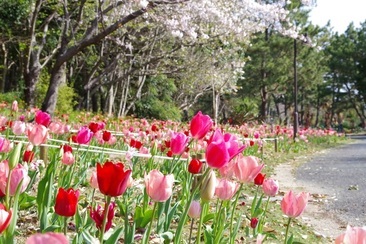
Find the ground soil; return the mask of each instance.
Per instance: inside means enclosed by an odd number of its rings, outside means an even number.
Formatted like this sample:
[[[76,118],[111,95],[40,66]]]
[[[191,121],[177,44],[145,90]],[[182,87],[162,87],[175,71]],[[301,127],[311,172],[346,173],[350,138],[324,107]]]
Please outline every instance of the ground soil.
[[[292,190],[295,192],[299,192],[303,191],[311,193],[311,197],[307,206],[303,214],[299,217],[303,223],[307,225],[313,229],[315,234],[325,237],[328,241],[328,243],[334,243],[334,239],[342,233],[343,233],[346,227],[337,218],[337,216],[326,210],[325,206],[328,201],[332,201],[333,196],[328,195],[324,190],[324,189],[314,184],[305,184],[300,182],[294,177],[296,168],[298,166],[298,162],[288,162],[280,165],[276,167],[274,176],[272,177],[279,181],[280,191],[285,192]],[[303,157],[302,161],[304,161]]]

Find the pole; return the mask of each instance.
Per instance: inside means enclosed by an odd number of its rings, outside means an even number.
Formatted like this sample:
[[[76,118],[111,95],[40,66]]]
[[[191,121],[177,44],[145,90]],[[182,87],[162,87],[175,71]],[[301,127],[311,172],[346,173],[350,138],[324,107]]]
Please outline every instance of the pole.
[[[297,42],[295,37],[294,40],[294,58],[293,62],[294,68],[294,115],[293,134],[293,138],[295,142],[295,140],[297,135],[298,127],[298,108],[297,99],[298,93],[297,74]]]

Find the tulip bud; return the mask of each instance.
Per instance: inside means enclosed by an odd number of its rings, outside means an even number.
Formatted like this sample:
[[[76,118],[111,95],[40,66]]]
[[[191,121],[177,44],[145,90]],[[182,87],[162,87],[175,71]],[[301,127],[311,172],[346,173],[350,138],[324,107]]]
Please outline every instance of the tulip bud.
[[[259,173],[258,174],[254,179],[254,184],[256,185],[260,185],[258,186],[262,185],[265,178],[265,174]]]
[[[193,158],[190,162],[188,166],[188,171],[192,174],[197,174],[201,172],[202,165],[203,165],[201,161],[199,159]]]
[[[252,218],[250,224],[251,228],[255,229],[257,226],[258,222],[258,218]]]
[[[214,171],[210,171],[206,178],[203,181],[201,189],[201,199],[205,201],[209,201],[213,199],[216,187],[216,176]]]
[[[199,202],[197,201],[192,201],[190,207],[188,211],[188,216],[192,218],[199,218],[201,213],[201,206]]]
[[[12,151],[10,155],[9,162],[9,168],[10,170],[15,168],[17,165],[19,161],[21,152],[22,145],[23,144],[19,142],[16,146]]]

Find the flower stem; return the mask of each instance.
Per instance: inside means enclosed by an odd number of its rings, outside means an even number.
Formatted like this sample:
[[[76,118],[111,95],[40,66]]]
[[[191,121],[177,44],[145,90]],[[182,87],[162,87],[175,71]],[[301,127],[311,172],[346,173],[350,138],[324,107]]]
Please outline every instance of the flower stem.
[[[191,218],[191,222],[190,229],[189,237],[188,241],[189,239],[188,243],[190,244],[191,242],[192,235],[194,222],[194,218]]]
[[[287,225],[286,231],[284,244],[287,244],[288,233],[290,225],[292,218],[289,218]]]
[[[211,169],[209,168],[207,168],[207,169],[200,179],[199,181],[192,190],[191,194],[186,204],[186,207],[178,224],[178,226],[175,234],[174,243],[179,244],[180,244],[180,240],[184,224],[185,224],[188,213],[190,206],[191,203],[194,198],[195,194],[197,190],[209,173]]]
[[[201,240],[201,229],[202,227],[204,214],[206,214],[206,209],[207,203],[208,202],[204,201],[202,203],[202,210],[200,216],[199,224],[197,232],[196,244],[200,244]]]
[[[110,201],[111,203],[111,196],[106,196],[106,201],[104,211],[104,213],[102,227],[100,230],[100,235],[99,239],[100,243],[101,244],[103,243],[103,239],[106,225],[108,216]]]
[[[240,194],[241,191],[243,187],[243,183],[241,183],[239,188],[236,194],[237,194],[232,208],[232,211],[230,219],[230,244],[233,244],[235,239],[236,234],[235,236],[233,233],[233,222],[234,214],[237,204]]]
[[[152,227],[152,225],[154,217],[158,203],[156,202],[154,202],[154,205],[152,214],[152,218],[151,220],[148,228],[144,235],[144,237],[142,243],[145,244],[149,243],[149,239]]]
[[[6,187],[5,191],[6,189],[5,195],[6,193],[5,198],[6,208],[9,209],[10,209],[10,189],[11,179],[12,169],[9,169],[9,171],[7,181]]]
[[[269,202],[270,200],[270,196],[268,196],[266,204],[264,210],[262,214],[263,217],[261,219],[259,224],[258,231],[260,233],[262,233],[263,227],[265,223],[265,221],[266,215],[265,215],[267,211]]]
[[[68,217],[64,217],[64,235],[67,236],[67,221]]]

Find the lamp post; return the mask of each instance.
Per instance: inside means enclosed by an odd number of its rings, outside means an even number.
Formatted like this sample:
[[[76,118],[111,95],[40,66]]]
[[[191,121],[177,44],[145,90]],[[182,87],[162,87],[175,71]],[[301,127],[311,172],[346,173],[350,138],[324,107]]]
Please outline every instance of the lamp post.
[[[293,43],[294,51],[294,58],[293,62],[294,74],[294,112],[293,116],[294,121],[293,128],[293,138],[295,142],[297,134],[298,128],[298,108],[297,99],[298,93],[297,74],[297,41],[295,37],[294,39],[294,45]]]

